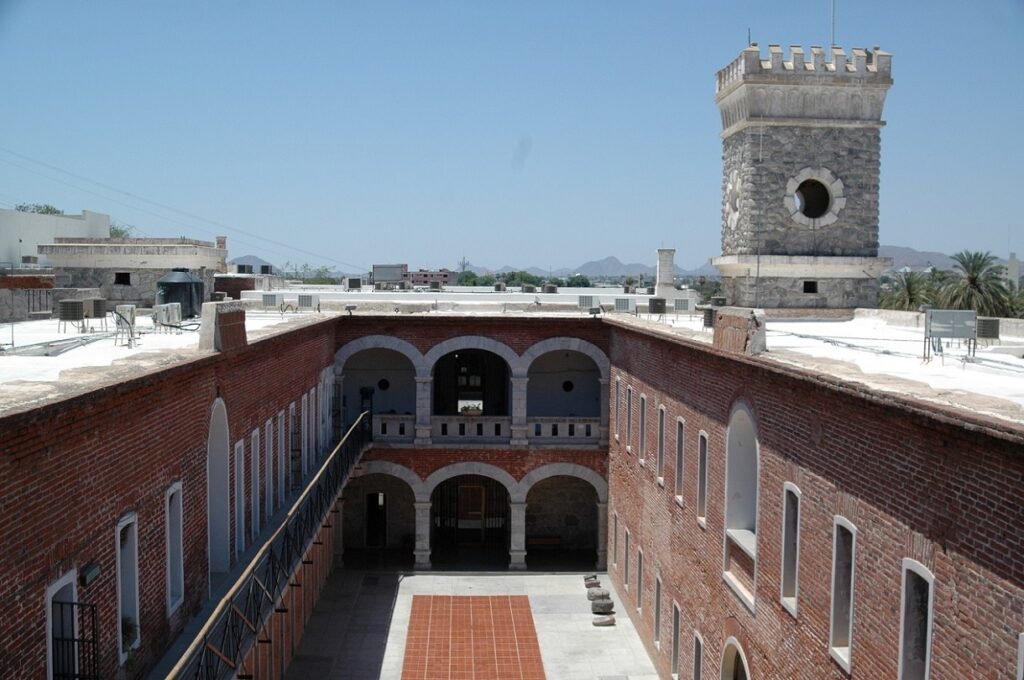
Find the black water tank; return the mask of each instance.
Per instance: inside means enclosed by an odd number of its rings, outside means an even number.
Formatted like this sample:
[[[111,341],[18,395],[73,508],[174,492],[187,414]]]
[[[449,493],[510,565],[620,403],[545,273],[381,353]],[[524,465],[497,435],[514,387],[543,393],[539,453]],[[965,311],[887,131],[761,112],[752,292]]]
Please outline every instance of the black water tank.
[[[182,319],[200,316],[204,297],[204,285],[202,280],[184,268],[176,268],[157,281],[156,304],[181,303]]]

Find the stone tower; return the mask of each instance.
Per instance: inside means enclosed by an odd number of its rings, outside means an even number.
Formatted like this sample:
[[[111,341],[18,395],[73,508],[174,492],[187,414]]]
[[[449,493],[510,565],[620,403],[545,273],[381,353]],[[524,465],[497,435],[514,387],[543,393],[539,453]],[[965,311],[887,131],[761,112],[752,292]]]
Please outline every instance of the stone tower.
[[[828,62],[821,47],[811,47],[809,62],[800,46],[791,46],[789,62],[778,45],[770,45],[766,61],[755,44],[743,50],[737,59],[717,73],[716,98],[723,126],[722,256],[712,261],[722,275],[724,293],[730,304],[742,306],[851,308],[876,306],[879,276],[892,262],[878,257],[880,140],[882,109],[891,80],[891,54],[878,50],[853,49],[851,60],[841,48],[833,48]]]

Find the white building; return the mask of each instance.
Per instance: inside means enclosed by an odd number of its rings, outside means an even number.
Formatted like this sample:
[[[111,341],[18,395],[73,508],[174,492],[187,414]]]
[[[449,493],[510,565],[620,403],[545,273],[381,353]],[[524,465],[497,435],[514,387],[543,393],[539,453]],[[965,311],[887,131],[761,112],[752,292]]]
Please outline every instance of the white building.
[[[16,210],[0,209],[0,263],[9,263],[15,266],[22,264],[22,256],[37,256],[38,245],[53,243],[57,237],[96,238],[109,238],[110,220],[108,215],[84,210],[80,215],[59,215],[22,212]],[[40,260],[40,264],[50,264],[44,255]]]

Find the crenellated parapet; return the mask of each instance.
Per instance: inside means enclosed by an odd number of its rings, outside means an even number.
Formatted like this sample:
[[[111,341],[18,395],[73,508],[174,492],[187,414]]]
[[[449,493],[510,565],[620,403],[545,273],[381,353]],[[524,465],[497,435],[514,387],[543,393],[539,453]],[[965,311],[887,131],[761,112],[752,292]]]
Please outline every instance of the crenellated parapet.
[[[817,121],[831,125],[840,120],[852,125],[880,127],[885,96],[891,84],[891,54],[876,47],[872,49],[854,48],[849,54],[838,46],[828,50],[813,45],[807,53],[801,46],[790,46],[788,61],[779,45],[770,45],[765,59],[756,43],[743,50],[735,60],[716,74],[716,101],[720,109],[725,136],[755,122],[760,125],[797,124],[812,125]]]

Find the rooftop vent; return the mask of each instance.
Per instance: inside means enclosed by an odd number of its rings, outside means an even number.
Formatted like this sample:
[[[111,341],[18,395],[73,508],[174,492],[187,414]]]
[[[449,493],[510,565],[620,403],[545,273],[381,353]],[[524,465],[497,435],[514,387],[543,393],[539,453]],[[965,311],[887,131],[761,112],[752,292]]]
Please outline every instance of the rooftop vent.
[[[542,286],[542,293],[547,294],[554,294],[558,292],[558,288],[555,284],[547,283]]]
[[[59,322],[74,322],[81,321],[85,318],[84,309],[84,300],[72,300],[62,300],[58,301],[58,316]]]
[[[270,294],[264,293],[262,296],[262,305],[264,309],[280,309],[284,302],[282,294]]]
[[[614,298],[615,312],[630,313],[635,313],[636,309],[636,302],[634,298]]]
[[[297,297],[297,307],[299,311],[310,311],[314,310],[318,312],[320,311],[319,295],[309,294],[299,294]]]

